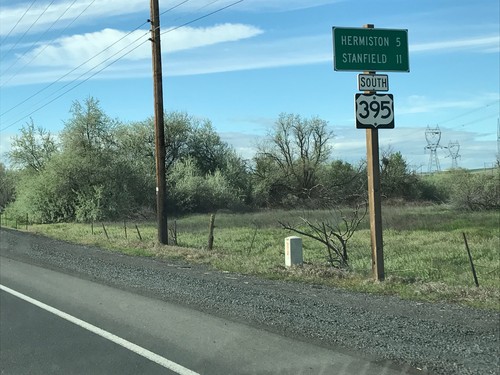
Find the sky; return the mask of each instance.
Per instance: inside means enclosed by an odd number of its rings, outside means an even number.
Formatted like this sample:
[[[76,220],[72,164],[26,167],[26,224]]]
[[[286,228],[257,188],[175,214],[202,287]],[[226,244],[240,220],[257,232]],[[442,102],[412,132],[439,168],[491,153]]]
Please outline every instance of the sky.
[[[390,93],[394,96],[395,129],[379,129],[380,151],[400,151],[411,168],[418,172],[428,172],[430,154],[425,146],[438,143],[437,154],[442,171],[451,168],[453,152],[459,167],[480,168],[493,166],[498,152],[498,120],[500,113],[500,12],[498,0],[369,0],[160,0],[164,103],[165,111],[182,111],[196,117],[210,120],[218,133],[245,159],[251,159],[259,142],[266,136],[281,113],[295,113],[305,118],[318,117],[326,121],[334,134],[332,158],[357,163],[366,157],[366,131],[355,127],[354,96],[358,92],[357,72],[334,71],[332,27],[360,27],[373,23],[376,28],[408,30],[410,72],[388,72]],[[126,123],[144,120],[153,115],[153,84],[148,0],[0,0],[0,159],[5,163],[11,140],[29,120],[57,135],[70,117],[71,103],[95,97],[107,115]],[[440,130],[431,136],[427,128]]]

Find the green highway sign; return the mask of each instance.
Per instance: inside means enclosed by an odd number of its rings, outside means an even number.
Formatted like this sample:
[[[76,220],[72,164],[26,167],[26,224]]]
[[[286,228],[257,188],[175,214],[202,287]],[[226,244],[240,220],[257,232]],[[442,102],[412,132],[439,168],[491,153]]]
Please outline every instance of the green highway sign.
[[[403,29],[350,28],[338,27],[333,27],[334,63],[334,67],[336,71],[384,71],[409,72],[408,31]]]

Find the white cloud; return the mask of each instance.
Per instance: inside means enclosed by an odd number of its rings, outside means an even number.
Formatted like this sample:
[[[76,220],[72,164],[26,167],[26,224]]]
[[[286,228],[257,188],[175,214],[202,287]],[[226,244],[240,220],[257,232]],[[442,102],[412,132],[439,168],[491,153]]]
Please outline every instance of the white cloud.
[[[15,25],[11,35],[16,35],[21,34],[30,28],[38,17],[46,10],[43,15],[31,29],[29,33],[35,33],[48,27],[64,13],[64,14],[55,27],[61,29],[67,26],[68,24],[85,10],[78,22],[81,24],[97,18],[109,17],[135,13],[142,13],[144,22],[149,16],[149,2],[142,0],[127,0],[125,7],[122,0],[80,0],[70,7],[72,1],[67,0],[51,5],[47,8],[50,3],[49,1],[37,2],[30,8],[28,2],[18,3],[12,6],[2,6],[0,14],[0,35],[5,37]]]
[[[105,29],[100,31],[59,38],[50,45],[41,45],[25,57],[28,62],[36,56],[33,66],[64,66],[75,67],[90,59],[92,60],[90,64],[94,66],[104,61],[118,58],[135,47],[140,47],[125,55],[124,59],[133,61],[151,58],[151,46],[147,42],[150,35],[148,31],[138,30],[131,33],[113,29]],[[200,28],[186,27],[170,31],[166,30],[162,38],[162,49],[167,52],[174,52],[227,42],[231,42],[254,37],[264,32],[260,29],[250,25],[226,23],[210,27]]]
[[[165,52],[173,52],[221,43],[226,42],[231,42],[254,37],[264,33],[261,29],[251,25],[226,23],[224,24],[203,28],[184,27],[170,31],[166,29],[164,37],[162,35],[162,47]]]
[[[46,7],[51,3],[46,0],[36,3],[26,12],[29,6],[29,2],[17,3],[11,6],[1,6],[0,11],[0,36],[5,36],[15,26],[11,36],[22,34],[32,26],[30,33],[34,33],[44,30],[60,17],[64,13],[55,26],[57,30],[65,27],[83,11],[85,11],[78,20],[77,24],[81,25],[90,21],[129,14],[137,14],[137,22],[145,21],[150,17],[149,0],[127,0],[125,5],[123,0],[79,0],[72,6],[70,0],[61,1]],[[272,12],[287,11],[310,8],[336,3],[343,0],[246,0],[233,6],[232,10],[242,11],[255,13],[260,12]],[[209,3],[201,0],[192,0],[171,11],[178,13],[195,14],[206,13],[219,9],[234,3],[236,0],[221,0]],[[161,4],[160,12],[164,12],[176,5],[170,2],[165,2]],[[33,23],[46,8],[44,15],[33,26]],[[15,24],[20,20],[19,24]]]
[[[468,38],[435,42],[414,44],[410,45],[410,52],[447,52],[461,50],[473,50],[486,53],[498,53],[500,50],[500,38],[499,34],[494,36],[485,36],[473,38]]]
[[[239,4],[238,5],[238,9],[255,12],[263,12],[267,11],[271,12],[290,11],[310,8],[337,3],[345,0],[246,0]],[[235,0],[225,0],[220,4],[216,3],[218,7],[232,3]]]
[[[399,115],[409,115],[423,113],[436,113],[440,111],[453,110],[458,110],[457,114],[460,115],[467,114],[468,112],[476,114],[475,112],[480,111],[485,112],[488,108],[492,111],[496,111],[494,104],[497,104],[500,99],[500,95],[497,93],[485,93],[461,99],[450,100],[420,95],[411,95],[407,98],[403,98],[395,103],[395,112]]]

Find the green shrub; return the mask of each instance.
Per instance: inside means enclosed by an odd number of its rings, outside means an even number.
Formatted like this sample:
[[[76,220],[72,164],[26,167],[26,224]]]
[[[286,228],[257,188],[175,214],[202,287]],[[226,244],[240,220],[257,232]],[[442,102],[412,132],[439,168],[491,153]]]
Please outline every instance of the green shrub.
[[[496,209],[500,209],[499,182],[500,170],[498,169],[492,173],[481,172],[477,173],[462,169],[451,171],[447,175],[443,181],[449,191],[449,202],[457,209],[473,210]]]
[[[169,188],[170,200],[175,206],[176,212],[180,213],[197,212],[209,212],[221,209],[234,209],[244,205],[236,188],[232,187],[227,178],[218,170],[213,173],[203,175],[192,158],[188,158],[184,161],[177,162],[173,167],[171,173],[168,178],[169,182]]]

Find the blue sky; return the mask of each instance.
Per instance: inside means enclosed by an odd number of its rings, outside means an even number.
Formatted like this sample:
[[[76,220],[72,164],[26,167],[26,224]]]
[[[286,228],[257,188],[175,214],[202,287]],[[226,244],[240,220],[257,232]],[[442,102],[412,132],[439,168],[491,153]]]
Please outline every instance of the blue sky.
[[[327,121],[335,134],[333,157],[355,163],[366,157],[365,131],[355,129],[354,96],[357,91],[357,72],[336,72],[333,68],[332,26],[359,27],[370,22],[379,28],[408,29],[410,60],[410,73],[388,73],[390,90],[395,101],[395,129],[380,129],[380,150],[401,151],[409,164],[419,171],[426,171],[430,156],[423,151],[426,145],[425,129],[438,125],[441,131],[440,145],[458,142],[460,146],[458,165],[467,168],[480,168],[493,165],[497,152],[497,125],[500,109],[500,12],[498,0],[455,1],[421,0],[340,1],[330,0],[245,0],[182,28],[172,29],[231,4],[236,0],[160,0],[163,58],[165,111],[185,111],[194,116],[210,119],[218,133],[245,158],[252,157],[257,142],[263,137],[281,112],[300,114],[304,117],[317,116]],[[11,137],[32,117],[36,124],[57,134],[69,118],[71,103],[92,96],[98,99],[106,113],[125,122],[145,119],[153,114],[153,97],[149,32],[149,0],[0,0],[0,153],[8,151]],[[444,148],[437,151],[442,169],[451,167],[451,159]],[[109,63],[128,52],[120,60],[104,69]]]

